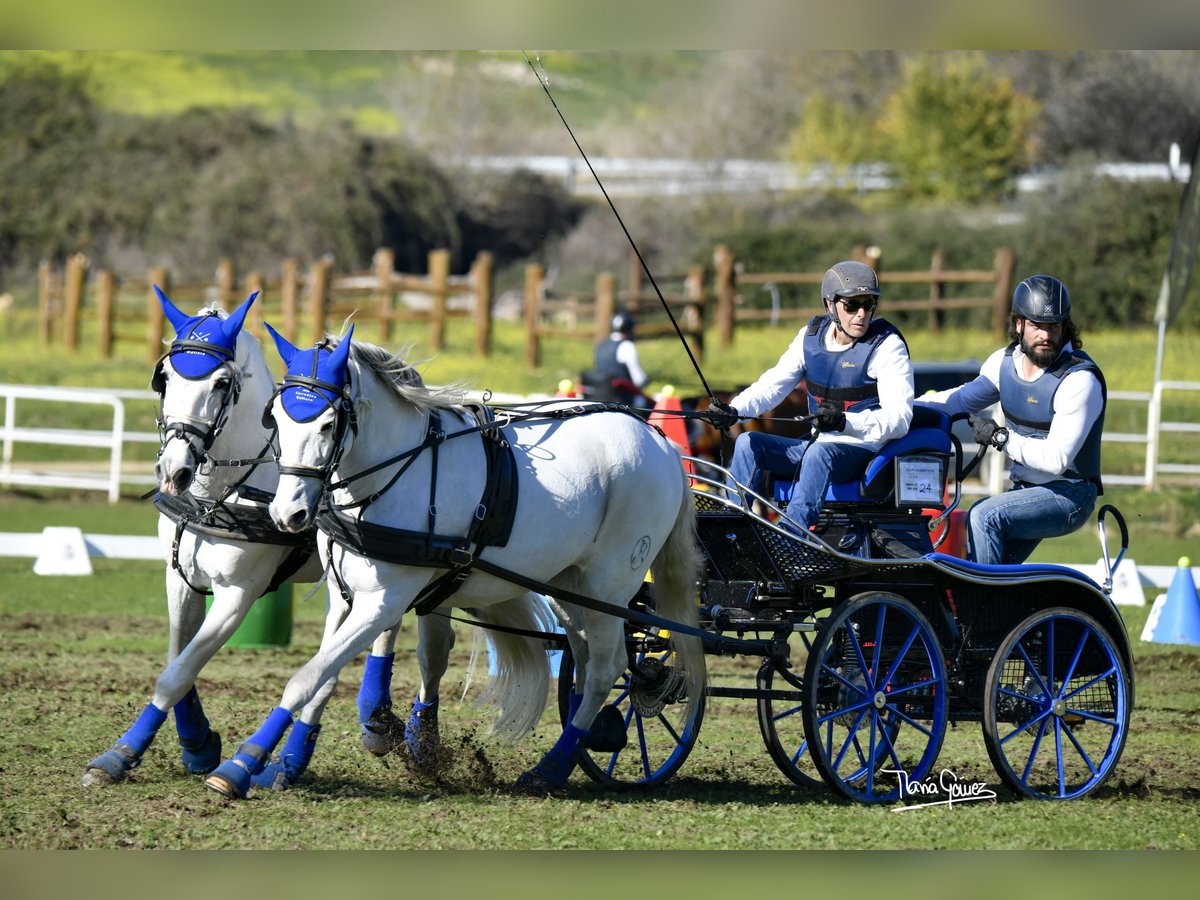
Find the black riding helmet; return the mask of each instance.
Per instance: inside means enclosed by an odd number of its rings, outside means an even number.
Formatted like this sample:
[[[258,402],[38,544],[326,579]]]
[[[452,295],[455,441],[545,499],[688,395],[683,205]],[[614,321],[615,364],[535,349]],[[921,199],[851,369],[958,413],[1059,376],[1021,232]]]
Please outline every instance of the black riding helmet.
[[[631,335],[634,333],[635,325],[635,319],[629,312],[620,312],[613,316],[611,324],[611,330],[616,333]]]
[[[1064,322],[1070,318],[1071,310],[1068,290],[1062,282],[1052,276],[1044,275],[1033,275],[1021,281],[1015,289],[1012,300],[1011,314],[1041,324],[1050,324]]]

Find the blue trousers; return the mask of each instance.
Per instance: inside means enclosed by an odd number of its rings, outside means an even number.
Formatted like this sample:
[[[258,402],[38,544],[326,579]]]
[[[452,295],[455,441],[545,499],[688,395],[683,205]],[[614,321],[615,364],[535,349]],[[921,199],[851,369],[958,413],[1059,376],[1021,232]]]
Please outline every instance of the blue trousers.
[[[876,452],[860,446],[783,437],[759,432],[743,432],[735,441],[730,468],[734,480],[766,496],[765,472],[777,478],[796,482],[788,508],[789,516],[809,527],[816,523],[824,497],[831,483],[860,479]]]
[[[1046,485],[1018,485],[1002,494],[981,500],[971,507],[968,517],[968,558],[976,562],[991,564],[1016,564],[1024,562],[1032,553],[1042,539],[1068,534],[1080,528],[1091,515],[1097,499],[1097,487],[1089,482],[1056,481]]]

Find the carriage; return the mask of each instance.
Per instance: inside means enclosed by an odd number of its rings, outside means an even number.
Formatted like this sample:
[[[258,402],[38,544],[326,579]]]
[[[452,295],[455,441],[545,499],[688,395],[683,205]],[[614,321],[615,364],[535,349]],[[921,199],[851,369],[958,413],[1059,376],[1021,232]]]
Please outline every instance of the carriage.
[[[1002,782],[1022,796],[1066,800],[1091,793],[1111,774],[1123,750],[1133,703],[1132,658],[1124,623],[1109,597],[1113,572],[1129,546],[1126,525],[1115,507],[1102,507],[1098,520],[1107,574],[1103,587],[1073,568],[1054,565],[983,566],[937,551],[966,478],[987,447],[968,462],[945,414],[918,406],[909,435],[885,446],[860,481],[830,485],[820,522],[809,532],[786,518],[789,484],[776,484],[769,499],[733,483],[726,469],[690,456],[700,542],[707,562],[698,593],[706,654],[760,657],[754,687],[706,685],[705,696],[754,700],[765,746],[783,774],[801,786],[827,785],[843,797],[862,802],[888,802],[913,796],[932,773],[948,724],[979,721],[987,751]],[[593,780],[633,788],[661,783],[678,770],[697,741],[704,705],[686,715],[661,630],[633,623],[626,626],[629,663],[615,693],[631,742],[619,752],[585,752],[580,766]],[[1111,563],[1104,528],[1109,514],[1119,524],[1123,546]],[[560,672],[560,699],[574,677],[569,655]],[[641,603],[653,610],[653,585],[647,585]]]

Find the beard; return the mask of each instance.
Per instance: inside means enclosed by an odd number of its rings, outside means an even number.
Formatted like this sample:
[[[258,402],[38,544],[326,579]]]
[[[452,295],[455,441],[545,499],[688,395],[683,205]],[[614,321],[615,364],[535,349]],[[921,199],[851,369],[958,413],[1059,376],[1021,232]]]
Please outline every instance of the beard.
[[[1033,346],[1022,334],[1020,345],[1023,353],[1039,367],[1044,369],[1050,366],[1058,357],[1063,346],[1062,342],[1053,343],[1048,346]]]

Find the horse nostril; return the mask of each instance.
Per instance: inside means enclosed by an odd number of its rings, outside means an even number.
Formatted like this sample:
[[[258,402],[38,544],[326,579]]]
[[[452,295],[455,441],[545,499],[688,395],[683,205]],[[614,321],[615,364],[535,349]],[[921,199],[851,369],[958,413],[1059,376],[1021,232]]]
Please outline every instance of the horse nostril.
[[[307,523],[307,512],[303,510],[299,510],[290,517],[288,524],[291,530],[295,531],[299,531],[303,529]]]
[[[182,468],[175,473],[172,479],[178,491],[183,492],[190,486],[193,476],[191,468]]]

